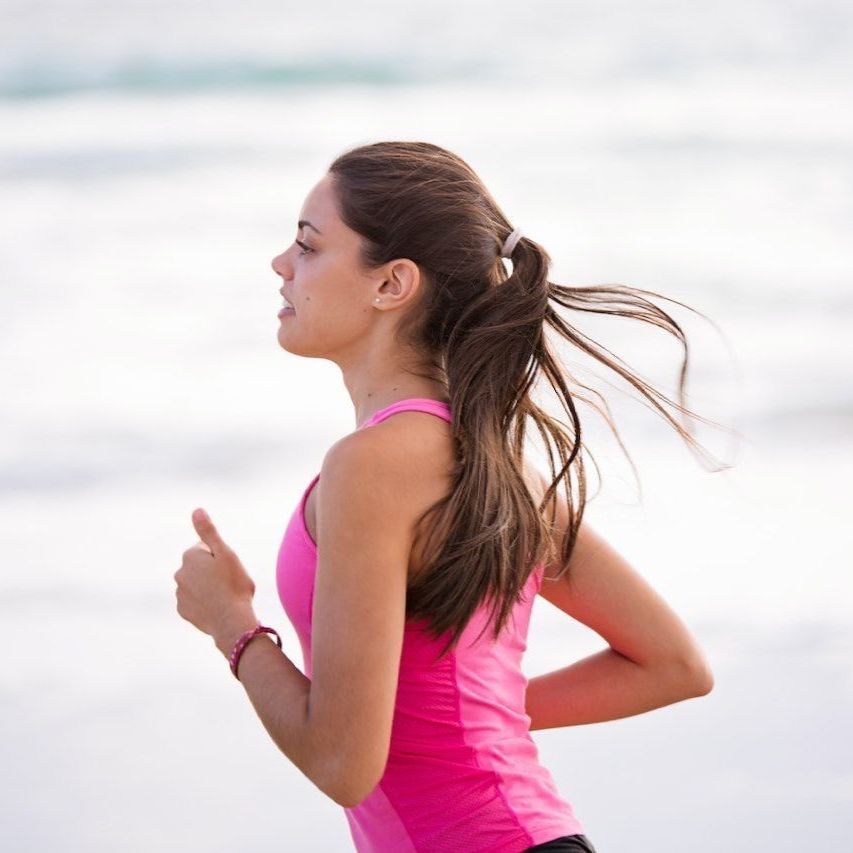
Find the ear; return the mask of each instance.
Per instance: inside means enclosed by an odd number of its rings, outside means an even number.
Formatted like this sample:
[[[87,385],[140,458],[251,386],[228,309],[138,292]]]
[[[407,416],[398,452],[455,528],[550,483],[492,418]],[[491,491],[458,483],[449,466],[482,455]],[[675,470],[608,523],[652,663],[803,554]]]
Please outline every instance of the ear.
[[[386,268],[386,278],[380,294],[383,304],[387,306],[400,307],[418,299],[422,282],[421,270],[411,259],[402,258],[389,262]]]

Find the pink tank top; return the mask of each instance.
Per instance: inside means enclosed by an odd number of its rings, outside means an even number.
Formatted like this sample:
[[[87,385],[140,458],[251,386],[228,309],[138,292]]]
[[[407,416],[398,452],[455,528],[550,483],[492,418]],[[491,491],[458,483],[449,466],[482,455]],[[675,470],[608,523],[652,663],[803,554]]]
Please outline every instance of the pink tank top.
[[[520,669],[533,601],[541,585],[544,564],[539,564],[530,574],[523,594],[497,643],[490,625],[475,643],[488,618],[488,607],[481,606],[460,637],[458,646],[438,662],[434,661],[451,632],[434,641],[424,632],[425,621],[406,621],[388,760],[382,778],[369,795],[355,808],[344,808],[356,850],[360,853],[478,853],[521,853],[530,847],[561,836],[585,832],[569,803],[561,798],[550,772],[539,762],[537,747],[529,732],[530,719],[525,712],[526,679]],[[301,643],[306,677],[311,678],[311,617],[317,550],[304,523],[304,506],[319,473],[308,485],[290,519],[278,552],[276,580],[279,597]],[[357,429],[369,427],[400,411],[421,411],[451,420],[448,403],[426,398],[408,398],[379,410]]]

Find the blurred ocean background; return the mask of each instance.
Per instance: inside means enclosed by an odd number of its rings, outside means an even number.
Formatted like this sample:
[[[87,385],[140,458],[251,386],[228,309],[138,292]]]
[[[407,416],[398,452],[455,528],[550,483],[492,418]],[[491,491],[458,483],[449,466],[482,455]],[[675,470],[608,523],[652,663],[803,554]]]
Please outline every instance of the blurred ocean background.
[[[853,830],[853,575],[850,484],[853,479],[853,34],[851,5],[827,0],[675,2],[346,3],[2,0],[0,4],[0,617],[4,642],[0,687],[0,838],[7,851],[239,852],[352,850],[344,814],[277,751],[213,642],[176,614],[173,574],[196,537],[189,513],[204,505],[257,582],[256,612],[281,632],[287,654],[301,667],[300,648],[275,595],[275,557],[288,517],[331,442],[355,428],[352,405],[335,364],[292,357],[277,344],[279,285],[269,261],[291,243],[303,198],[336,155],[353,145],[385,139],[422,139],[450,147],[477,169],[511,220],[551,252],[553,280],[566,284],[620,283],[657,291],[701,311],[723,331],[682,308],[658,300],[682,324],[689,341],[688,404],[741,432],[743,441],[700,425],[697,438],[733,467],[710,473],[618,377],[600,367],[601,384],[641,479],[643,495],[609,430],[589,409],[587,442],[602,469],[602,483],[585,516],[641,571],[688,623],[709,657],[717,683],[709,696],[610,723],[533,733],[542,757],[600,853],[848,851]],[[660,330],[617,318],[572,317],[669,396],[674,395],[682,349]],[[604,640],[538,598],[524,664],[529,678],[596,651]]]

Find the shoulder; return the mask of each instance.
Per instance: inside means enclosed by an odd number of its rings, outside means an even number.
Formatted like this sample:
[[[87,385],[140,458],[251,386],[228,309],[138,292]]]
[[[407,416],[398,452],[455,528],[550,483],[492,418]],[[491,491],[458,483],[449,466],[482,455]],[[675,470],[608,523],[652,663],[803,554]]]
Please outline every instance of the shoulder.
[[[407,411],[401,412],[373,426],[350,433],[331,446],[323,460],[321,473],[328,486],[330,479],[343,482],[360,481],[368,487],[385,483],[390,486],[406,483],[415,485],[449,473],[453,463],[451,424],[438,417],[425,412]]]

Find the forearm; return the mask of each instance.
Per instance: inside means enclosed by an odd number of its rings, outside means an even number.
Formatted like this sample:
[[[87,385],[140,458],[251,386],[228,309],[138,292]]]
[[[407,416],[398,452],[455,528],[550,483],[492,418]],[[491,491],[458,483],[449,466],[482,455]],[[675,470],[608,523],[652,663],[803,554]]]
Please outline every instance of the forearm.
[[[265,729],[281,752],[310,780],[326,794],[325,761],[317,748],[308,713],[308,700],[311,682],[279,648],[273,636],[266,632],[251,639],[241,654],[238,667],[239,679]],[[251,614],[245,614],[231,621],[230,625],[214,637],[216,645],[227,659],[235,643],[242,633],[258,624],[258,620]]]
[[[609,647],[561,669],[529,679],[526,695],[526,712],[531,718],[531,730],[554,728],[593,723],[632,716],[702,694],[696,674],[687,667],[663,666],[657,668],[642,666]]]

